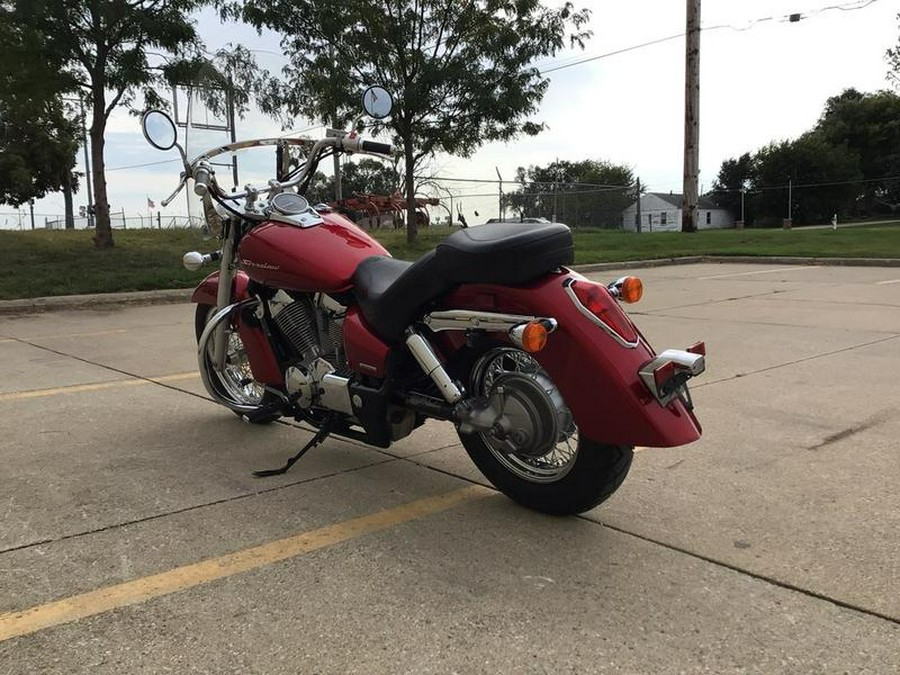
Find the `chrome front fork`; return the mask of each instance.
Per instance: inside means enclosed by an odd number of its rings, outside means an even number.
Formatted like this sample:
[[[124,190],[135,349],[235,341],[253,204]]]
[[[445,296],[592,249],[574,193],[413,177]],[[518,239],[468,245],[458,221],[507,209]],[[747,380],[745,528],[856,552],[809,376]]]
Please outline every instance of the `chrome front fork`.
[[[228,226],[227,235],[223,243],[217,291],[217,298],[216,308],[219,313],[232,303],[232,290],[235,271],[233,264],[235,244],[235,228],[233,224]],[[213,343],[212,361],[215,369],[219,371],[224,371],[226,351],[226,332],[225,323],[221,322],[216,327]]]

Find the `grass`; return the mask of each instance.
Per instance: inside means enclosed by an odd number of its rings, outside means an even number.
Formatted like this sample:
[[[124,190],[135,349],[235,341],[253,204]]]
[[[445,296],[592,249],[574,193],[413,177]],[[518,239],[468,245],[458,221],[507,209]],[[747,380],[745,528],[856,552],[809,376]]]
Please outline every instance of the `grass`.
[[[95,251],[89,230],[52,231],[41,230],[20,232],[0,231],[0,299],[193,287],[211,270],[190,273],[181,266],[181,256],[188,250],[212,251],[217,244],[192,230],[148,230],[115,231],[116,247],[106,251]],[[757,230],[753,229],[705,231],[689,235],[678,233],[635,234],[621,231],[583,230],[575,232],[576,264],[704,255],[788,256],[890,258],[900,258],[900,228],[897,223],[831,229]],[[447,235],[447,229],[420,230],[417,243],[407,246],[404,231],[378,231],[374,234],[396,257],[413,260],[432,248]]]

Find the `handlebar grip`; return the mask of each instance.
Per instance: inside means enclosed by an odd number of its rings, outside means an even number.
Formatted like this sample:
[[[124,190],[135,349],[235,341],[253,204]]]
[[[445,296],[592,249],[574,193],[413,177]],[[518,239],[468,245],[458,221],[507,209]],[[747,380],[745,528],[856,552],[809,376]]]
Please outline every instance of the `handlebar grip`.
[[[208,194],[209,189],[210,171],[203,167],[199,167],[194,171],[194,175],[193,177],[195,182],[194,189],[195,195],[202,196]]]
[[[393,149],[391,144],[377,142],[373,141],[363,140],[361,144],[361,150],[364,152],[374,153],[386,155],[390,155],[392,153]]]

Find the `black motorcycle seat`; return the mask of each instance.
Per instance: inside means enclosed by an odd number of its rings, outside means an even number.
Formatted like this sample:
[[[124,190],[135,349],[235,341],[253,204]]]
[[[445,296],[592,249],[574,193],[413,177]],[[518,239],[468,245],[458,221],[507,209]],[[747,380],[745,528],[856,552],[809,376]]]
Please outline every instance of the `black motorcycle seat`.
[[[565,225],[553,223],[541,224],[494,223],[461,230],[451,235],[431,251],[413,263],[382,256],[373,256],[360,263],[353,277],[354,290],[364,317],[380,337],[391,344],[401,339],[406,328],[426,305],[457,285],[468,283],[485,283],[505,285],[519,285],[533,280],[545,273],[572,262],[573,250],[571,231]]]
[[[448,237],[436,247],[437,263],[446,279],[460,283],[489,283],[505,285],[516,285],[528,282],[549,271],[572,262],[574,249],[571,230],[561,223],[542,223],[534,224],[501,222],[487,224],[461,230]]]
[[[389,343],[394,343],[401,339],[406,328],[412,321],[417,310],[433,299],[440,296],[454,286],[437,273],[435,261],[435,251],[431,251],[414,263],[381,256],[373,256],[362,261],[358,266],[353,277],[354,292],[365,319],[380,337]]]

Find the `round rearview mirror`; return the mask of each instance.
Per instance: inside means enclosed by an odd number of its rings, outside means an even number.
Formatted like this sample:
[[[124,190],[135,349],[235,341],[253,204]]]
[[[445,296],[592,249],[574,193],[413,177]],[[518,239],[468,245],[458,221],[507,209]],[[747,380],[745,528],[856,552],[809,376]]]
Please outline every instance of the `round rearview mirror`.
[[[150,110],[145,113],[142,118],[142,127],[143,133],[147,141],[154,147],[160,150],[169,150],[175,146],[177,139],[177,132],[175,124],[169,115],[162,111],[158,110]]]
[[[365,91],[363,95],[363,108],[368,115],[376,119],[383,119],[390,115],[393,105],[392,97],[386,89],[380,86],[370,86]]]

